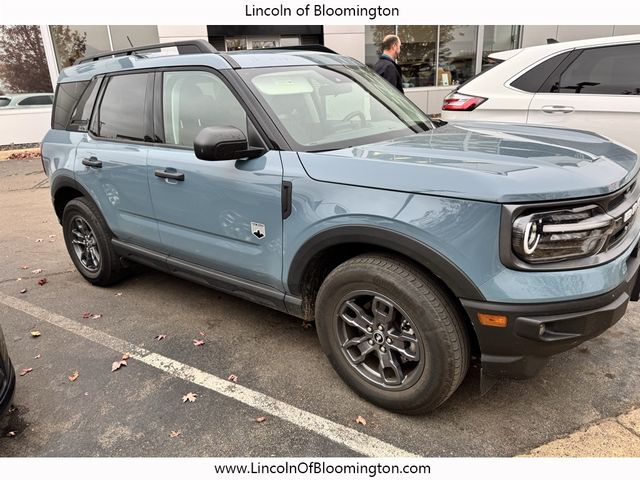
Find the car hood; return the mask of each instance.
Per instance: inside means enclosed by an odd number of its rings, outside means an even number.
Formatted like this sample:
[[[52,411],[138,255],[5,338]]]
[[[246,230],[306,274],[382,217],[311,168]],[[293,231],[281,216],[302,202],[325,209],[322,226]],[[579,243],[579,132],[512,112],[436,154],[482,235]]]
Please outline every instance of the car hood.
[[[300,159],[308,175],[315,180],[374,188],[502,203],[559,200],[607,194],[621,188],[636,175],[638,168],[637,155],[625,147],[597,134],[584,131],[515,124],[467,122],[446,125],[431,131],[386,141],[333,151],[300,153]]]

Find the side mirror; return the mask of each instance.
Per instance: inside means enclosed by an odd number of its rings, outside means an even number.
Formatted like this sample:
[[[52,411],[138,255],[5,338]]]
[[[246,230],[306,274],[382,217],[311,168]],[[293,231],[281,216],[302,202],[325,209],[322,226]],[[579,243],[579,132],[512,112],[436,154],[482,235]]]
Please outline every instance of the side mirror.
[[[238,128],[229,126],[225,127],[207,127],[198,133],[194,141],[194,150],[196,157],[202,160],[212,161],[227,160],[234,160],[255,158],[264,154],[265,150],[261,148],[249,148],[247,139],[244,133]]]

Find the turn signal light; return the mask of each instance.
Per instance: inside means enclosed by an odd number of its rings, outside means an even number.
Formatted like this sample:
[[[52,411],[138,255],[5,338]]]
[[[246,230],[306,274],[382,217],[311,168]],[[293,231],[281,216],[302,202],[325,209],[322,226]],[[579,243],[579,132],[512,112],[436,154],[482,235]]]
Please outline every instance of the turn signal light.
[[[482,313],[478,313],[477,317],[481,325],[493,327],[503,328],[507,327],[508,320],[507,316],[501,315],[486,314]]]

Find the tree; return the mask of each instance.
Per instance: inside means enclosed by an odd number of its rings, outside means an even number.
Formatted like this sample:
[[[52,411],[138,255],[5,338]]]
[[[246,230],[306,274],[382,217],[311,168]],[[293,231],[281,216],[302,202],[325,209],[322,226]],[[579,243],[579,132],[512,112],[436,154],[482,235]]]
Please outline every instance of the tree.
[[[52,37],[59,63],[61,69],[73,65],[76,60],[85,56],[87,47],[86,40],[87,36],[86,32],[80,32],[77,30],[73,30],[67,25],[56,25],[51,28]]]
[[[51,80],[47,66],[44,48],[39,27],[35,25],[0,25],[0,83],[4,91],[15,93],[47,93],[52,91]]]

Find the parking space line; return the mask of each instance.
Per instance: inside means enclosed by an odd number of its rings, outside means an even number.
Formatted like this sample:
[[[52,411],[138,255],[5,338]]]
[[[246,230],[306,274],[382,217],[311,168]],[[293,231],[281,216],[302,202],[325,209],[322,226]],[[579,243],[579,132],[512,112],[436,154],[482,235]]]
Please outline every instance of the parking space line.
[[[373,457],[415,457],[416,455],[371,436],[296,407],[246,387],[234,383],[170,358],[153,352],[58,314],[53,313],[23,300],[0,293],[0,303],[38,319],[49,323],[81,337],[120,353],[128,352],[132,358],[175,377],[185,380],[220,394],[319,435],[363,455]]]

